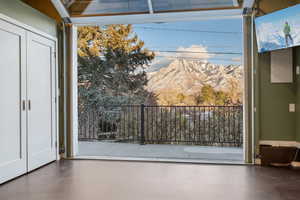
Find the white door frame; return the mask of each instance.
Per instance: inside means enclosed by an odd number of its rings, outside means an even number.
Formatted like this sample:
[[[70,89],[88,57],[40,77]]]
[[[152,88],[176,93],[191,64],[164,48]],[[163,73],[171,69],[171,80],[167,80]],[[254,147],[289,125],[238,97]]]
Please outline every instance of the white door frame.
[[[218,10],[204,11],[190,12],[170,13],[148,14],[133,15],[111,16],[84,17],[70,18],[73,23],[73,27],[79,26],[92,25],[98,25],[98,26],[110,24],[139,24],[148,23],[171,22],[198,21],[218,19],[226,19],[243,18],[242,9],[232,9],[228,10]],[[253,154],[253,133],[250,128],[251,133],[247,133],[248,137],[244,137],[244,151],[243,151],[245,163],[252,163],[253,158],[248,158],[250,157],[246,155]],[[74,87],[74,83],[77,86],[77,51],[72,50],[73,68],[72,75],[73,79],[72,94],[73,103],[75,103],[74,98],[77,102],[77,88],[78,87]],[[78,123],[70,122],[73,123],[72,141],[72,145],[78,145],[78,133],[77,129],[78,127]],[[71,149],[72,150],[71,155],[75,158],[78,154],[78,146],[72,146]],[[77,118],[77,106],[73,106],[73,119]],[[244,103],[244,112],[252,112],[251,110],[245,109],[245,104],[252,103],[247,100]],[[77,38],[72,37],[73,48],[74,48],[78,48],[74,44],[77,40]],[[247,145],[249,137],[251,138],[251,146]],[[253,127],[252,120],[250,120],[248,126]],[[76,35],[73,31],[72,35],[77,37],[77,33]],[[249,130],[244,128],[244,133]],[[244,127],[246,125],[244,117]],[[76,56],[73,55],[76,52]],[[75,138],[77,141],[74,141]]]
[[[74,157],[78,155],[78,75],[77,71],[78,67],[77,50],[77,26],[72,25],[72,27],[70,27],[70,35],[69,35],[71,38],[69,46],[70,47],[69,51],[71,51],[70,54],[70,63],[72,71],[70,73],[69,71],[71,80],[68,81],[71,83],[70,91],[71,97],[70,96],[71,104],[71,111],[70,115],[71,119],[70,118],[71,129],[70,127],[71,135],[71,156]]]

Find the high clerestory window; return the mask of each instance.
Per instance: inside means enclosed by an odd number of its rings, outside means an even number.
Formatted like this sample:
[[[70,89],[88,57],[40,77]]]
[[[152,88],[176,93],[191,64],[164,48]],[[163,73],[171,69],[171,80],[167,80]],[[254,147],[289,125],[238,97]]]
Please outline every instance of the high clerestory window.
[[[100,16],[105,15],[128,14],[135,14],[158,13],[166,12],[187,11],[207,10],[214,9],[227,9],[238,8],[239,6],[238,0],[61,0],[61,1],[69,13],[71,17],[86,16]]]

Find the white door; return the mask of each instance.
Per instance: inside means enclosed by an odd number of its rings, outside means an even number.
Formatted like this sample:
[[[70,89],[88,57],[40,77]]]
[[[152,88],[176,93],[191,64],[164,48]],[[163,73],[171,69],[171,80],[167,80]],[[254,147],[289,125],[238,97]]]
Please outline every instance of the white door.
[[[27,169],[26,164],[26,107],[25,103],[26,97],[26,79],[26,34],[25,30],[1,20],[0,21],[0,183],[1,183],[25,173]]]
[[[55,125],[56,121],[55,116],[55,52],[55,42],[35,34],[28,32],[27,39],[27,81],[28,119],[28,171],[30,171],[48,163],[56,159],[56,130]]]

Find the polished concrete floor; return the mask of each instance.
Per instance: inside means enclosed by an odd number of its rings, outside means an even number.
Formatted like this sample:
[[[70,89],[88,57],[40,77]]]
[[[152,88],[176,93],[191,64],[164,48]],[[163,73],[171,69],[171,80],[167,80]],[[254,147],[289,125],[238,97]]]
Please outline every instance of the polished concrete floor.
[[[243,148],[231,147],[221,147],[205,146],[179,145],[157,144],[148,144],[144,145],[128,143],[120,143],[98,142],[79,142],[79,157],[90,156],[120,157],[121,158],[123,157],[148,159],[167,159],[194,160],[198,162],[225,163],[243,163]]]
[[[249,166],[227,165],[183,164],[109,161],[68,160],[53,163],[40,169],[0,186],[0,199],[5,200],[117,200],[213,200],[300,200],[300,171],[280,168],[270,168]]]

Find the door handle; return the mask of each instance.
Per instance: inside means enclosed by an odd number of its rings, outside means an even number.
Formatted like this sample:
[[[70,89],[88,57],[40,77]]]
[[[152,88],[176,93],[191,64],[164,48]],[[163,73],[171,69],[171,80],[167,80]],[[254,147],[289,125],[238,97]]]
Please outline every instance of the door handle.
[[[28,110],[31,110],[31,100],[28,100]]]
[[[26,101],[24,100],[22,100],[22,110],[25,111],[26,109]]]

